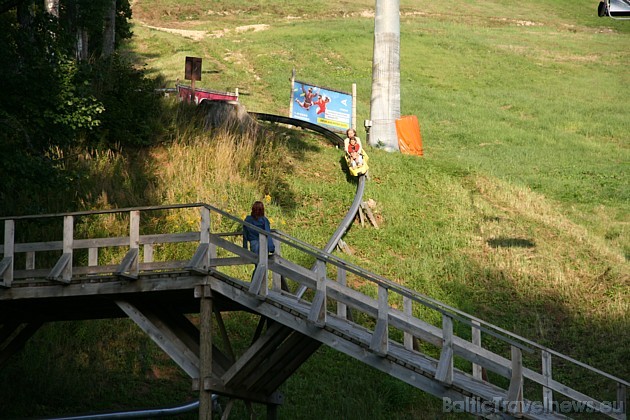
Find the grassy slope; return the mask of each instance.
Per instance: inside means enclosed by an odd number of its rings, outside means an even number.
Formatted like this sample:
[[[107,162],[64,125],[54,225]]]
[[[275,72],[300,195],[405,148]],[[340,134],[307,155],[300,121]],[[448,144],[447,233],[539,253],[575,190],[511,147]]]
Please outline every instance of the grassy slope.
[[[354,226],[344,238],[356,252],[348,260],[621,377],[628,378],[629,318],[628,158],[629,120],[622,106],[627,77],[629,25],[597,18],[592,1],[458,1],[448,3],[401,1],[401,81],[403,113],[419,115],[426,153],[423,159],[371,150],[371,178],[365,195],[378,203],[379,230]],[[185,55],[204,57],[203,86],[244,92],[240,99],[250,110],[285,114],[289,94],[287,81],[294,66],[299,79],[345,90],[357,82],[359,122],[368,116],[373,20],[367,12],[373,8],[373,1],[327,2],[275,1],[271,2],[145,0],[134,3],[136,20],[155,26],[211,31],[230,29],[221,36],[197,41],[137,25],[131,51],[173,82],[182,75]],[[273,202],[267,207],[276,227],[322,247],[351,201],[355,184],[343,174],[338,151],[312,137],[301,135],[262,173],[264,187],[246,177],[227,176],[218,145],[205,155],[206,146],[170,147],[150,151],[154,199],[166,202],[207,201],[238,214],[254,199],[268,192]],[[441,403],[333,351],[323,348],[282,387],[288,401],[280,411],[281,418],[423,418],[440,415]],[[127,361],[138,383],[124,383],[124,375],[117,375],[110,393],[84,393],[68,384],[69,400],[103,401],[95,407],[110,408],[113,399],[123,407],[178,403],[188,393],[189,382],[165,362],[143,367],[142,360]],[[602,385],[554,366],[554,374],[568,379],[587,393],[609,392]],[[268,23],[267,30],[236,32],[237,26]],[[85,360],[68,364],[107,374]],[[227,322],[248,324],[236,316]],[[93,206],[108,204],[102,196]],[[67,407],[61,413],[87,409]]]

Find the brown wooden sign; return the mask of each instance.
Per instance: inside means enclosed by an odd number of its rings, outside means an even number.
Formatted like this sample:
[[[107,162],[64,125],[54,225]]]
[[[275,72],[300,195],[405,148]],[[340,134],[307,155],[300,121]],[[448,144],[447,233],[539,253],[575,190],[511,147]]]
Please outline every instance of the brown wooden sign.
[[[194,81],[197,80],[201,80],[202,59],[197,57],[188,57],[187,55],[185,63],[185,79]]]

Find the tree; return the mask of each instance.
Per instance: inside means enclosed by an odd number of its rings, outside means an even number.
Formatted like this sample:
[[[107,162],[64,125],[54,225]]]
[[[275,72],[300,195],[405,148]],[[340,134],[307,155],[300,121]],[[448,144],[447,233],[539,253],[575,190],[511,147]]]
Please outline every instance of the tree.
[[[110,57],[113,52],[115,48],[116,20],[116,0],[110,0],[110,3],[104,17],[103,41],[102,50],[102,56],[105,58]]]
[[[370,132],[369,145],[382,147],[388,151],[399,151],[395,122],[400,116],[400,33],[399,0],[376,0],[373,62],[372,75],[371,109],[370,116],[373,124]]]

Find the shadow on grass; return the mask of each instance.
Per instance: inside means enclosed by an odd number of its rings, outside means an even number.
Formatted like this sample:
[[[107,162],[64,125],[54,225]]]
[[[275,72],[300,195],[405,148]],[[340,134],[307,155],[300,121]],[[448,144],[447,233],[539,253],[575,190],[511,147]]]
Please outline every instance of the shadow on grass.
[[[516,238],[501,237],[497,238],[489,239],[487,242],[491,247],[496,248],[504,247],[509,248],[513,247],[528,248],[533,248],[537,245],[532,240],[521,238]]]
[[[347,162],[344,156],[343,151],[340,156],[339,161],[341,171],[345,174],[346,180],[347,182],[352,184],[354,185],[358,185],[358,177],[355,176],[350,173]]]

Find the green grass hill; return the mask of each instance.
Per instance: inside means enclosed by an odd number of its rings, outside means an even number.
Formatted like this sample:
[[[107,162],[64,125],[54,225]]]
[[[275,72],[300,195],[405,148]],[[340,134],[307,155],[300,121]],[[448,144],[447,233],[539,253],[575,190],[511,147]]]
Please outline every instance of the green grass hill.
[[[628,90],[630,83],[630,23],[597,17],[596,0],[455,0],[448,2],[401,0],[401,102],[403,115],[416,115],[420,122],[425,156],[417,157],[370,148],[370,175],[364,198],[375,200],[379,229],[354,224],[344,238],[354,253],[338,255],[371,271],[626,380],[630,379],[630,122]],[[202,79],[196,86],[225,91],[239,90],[239,101],[250,111],[288,115],[291,70],[299,80],[344,91],[357,84],[359,121],[369,118],[375,2],[366,0],[328,1],[136,0],[133,4],[133,37],[123,51],[152,75],[164,77],[167,88],[184,79],[185,56],[203,57]],[[164,120],[175,126],[152,147],[137,151],[86,152],[68,163],[87,173],[76,210],[174,203],[206,202],[243,217],[255,199],[265,199],[273,227],[322,248],[351,204],[357,182],[345,173],[340,150],[310,132],[267,125],[266,139],[246,141],[234,135],[203,132],[187,126],[186,111],[174,106]],[[121,320],[61,324],[44,327],[0,374],[0,418],[175,405],[195,398],[189,379],[129,322]],[[440,401],[330,349],[322,348],[280,390],[287,398],[279,413],[280,419],[409,419],[444,418]],[[614,393],[591,378],[579,376],[559,364],[553,372],[588,393]],[[241,314],[227,320],[243,327],[244,335],[256,325]],[[235,418],[245,418],[246,407],[237,405]],[[360,122],[357,134],[366,138]]]

